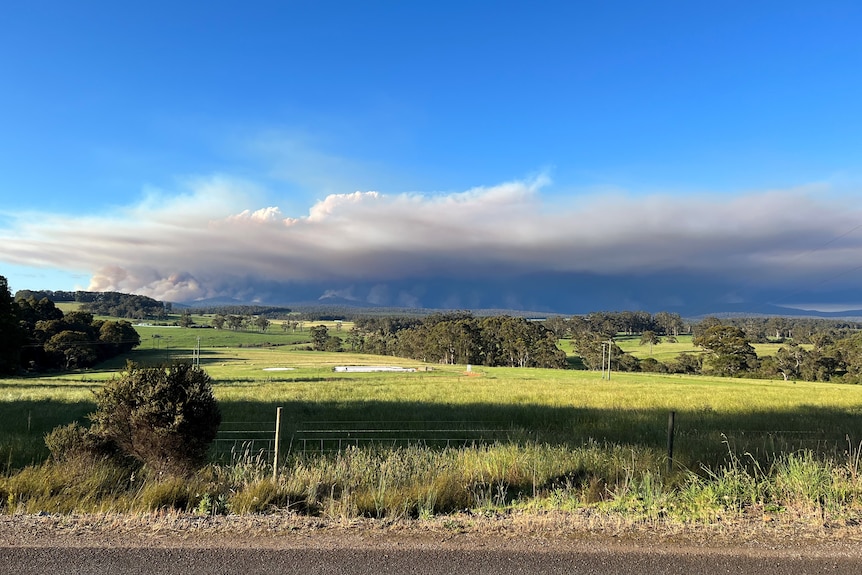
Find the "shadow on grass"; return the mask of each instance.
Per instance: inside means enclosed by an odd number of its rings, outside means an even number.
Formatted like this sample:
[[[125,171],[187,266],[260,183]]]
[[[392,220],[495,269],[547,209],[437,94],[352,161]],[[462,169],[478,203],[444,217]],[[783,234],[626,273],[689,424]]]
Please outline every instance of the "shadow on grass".
[[[480,429],[499,432],[493,440],[504,443],[538,443],[576,447],[591,443],[620,445],[652,450],[661,455],[666,452],[669,412],[655,409],[626,410],[481,403],[461,405],[409,402],[353,401],[341,402],[288,401],[282,402],[224,401],[220,402],[223,418],[223,429],[273,430],[277,406],[282,406],[282,435],[285,448],[309,429],[328,430],[332,437],[348,437],[358,428],[378,428],[401,434],[407,439],[440,438],[440,429],[451,429],[456,437],[459,429]],[[803,406],[792,410],[726,413],[709,410],[684,410],[676,413],[674,461],[680,466],[698,470],[701,465],[713,468],[725,462],[729,453],[766,464],[778,454],[807,449],[824,456],[844,457],[848,451],[858,450],[862,441],[862,419],[858,408],[842,409],[813,406]],[[48,454],[43,437],[55,427],[76,421],[87,425],[87,415],[96,408],[90,401],[13,400],[0,403],[0,470],[14,469],[43,460]]]
[[[0,471],[4,472],[43,461],[49,454],[44,442],[44,436],[56,427],[77,421],[83,425],[88,425],[87,415],[95,411],[95,403],[86,401],[73,402],[49,400],[0,401]]]
[[[447,405],[412,402],[305,402],[262,403],[243,401],[222,402],[223,420],[235,426],[245,424],[274,430],[276,407],[282,406],[282,438],[294,444],[310,429],[326,431],[330,437],[348,439],[357,437],[356,429],[383,428],[389,438],[398,433],[409,439],[440,438],[438,430],[448,428],[456,439],[460,430],[473,428],[496,431],[493,441],[517,443],[535,442],[576,447],[591,443],[611,444],[649,449],[663,455],[667,448],[669,412],[655,409],[633,410],[557,407],[537,405],[517,406],[484,403],[463,405]],[[845,410],[811,406],[803,406],[790,411],[760,411],[745,413],[723,413],[710,410],[679,411],[675,415],[674,460],[679,466],[695,469],[705,466],[713,468],[726,462],[729,454],[766,464],[778,454],[807,449],[824,456],[839,457],[858,448],[862,439],[862,421],[857,410]]]

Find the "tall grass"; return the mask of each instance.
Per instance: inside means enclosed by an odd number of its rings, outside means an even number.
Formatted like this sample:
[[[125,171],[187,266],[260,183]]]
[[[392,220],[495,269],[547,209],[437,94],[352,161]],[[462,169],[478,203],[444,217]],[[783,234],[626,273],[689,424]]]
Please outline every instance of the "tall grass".
[[[574,450],[545,444],[480,446],[440,450],[418,447],[393,449],[353,448],[334,454],[292,456],[275,470],[257,457],[247,457],[229,465],[211,465],[189,479],[160,478],[107,461],[46,462],[0,479],[0,510],[7,513],[68,512],[143,512],[172,509],[203,514],[271,512],[281,510],[335,518],[421,518],[467,510],[473,513],[586,509],[636,520],[665,520],[696,523],[750,516],[788,516],[806,521],[859,520],[862,515],[862,484],[858,472],[858,451],[849,450],[841,459],[819,457],[809,450],[778,455],[765,467],[744,455],[731,454],[727,463],[715,469],[665,471],[663,460],[647,450],[595,443]]]

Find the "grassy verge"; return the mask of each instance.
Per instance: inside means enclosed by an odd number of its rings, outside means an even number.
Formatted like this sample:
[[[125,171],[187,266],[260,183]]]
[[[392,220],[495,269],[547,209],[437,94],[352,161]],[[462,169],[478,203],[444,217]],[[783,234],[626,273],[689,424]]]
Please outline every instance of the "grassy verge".
[[[639,521],[659,519],[693,524],[731,521],[755,515],[768,522],[782,517],[800,521],[858,521],[862,514],[862,482],[859,477],[859,450],[851,449],[843,459],[820,458],[808,450],[778,456],[767,465],[750,465],[742,457],[732,456],[727,464],[703,474],[688,469],[664,475],[662,462],[647,451],[611,445],[593,444],[574,449],[538,444],[501,445],[439,450],[417,447],[398,449],[348,449],[337,454],[291,457],[272,474],[272,468],[254,457],[226,466],[211,465],[190,479],[156,478],[108,462],[77,460],[33,466],[0,480],[0,510],[7,513],[146,512],[169,509],[205,515],[263,513],[284,510],[331,518],[424,518],[456,512],[488,513],[592,510],[596,513]]]

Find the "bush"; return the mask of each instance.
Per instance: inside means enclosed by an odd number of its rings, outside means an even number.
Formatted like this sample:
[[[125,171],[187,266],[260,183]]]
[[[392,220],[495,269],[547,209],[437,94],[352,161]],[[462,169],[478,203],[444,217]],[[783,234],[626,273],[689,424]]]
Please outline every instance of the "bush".
[[[63,426],[58,426],[45,436],[45,443],[54,461],[59,462],[68,461],[81,457],[100,457],[112,455],[111,445],[103,438],[93,433],[90,429],[83,427],[76,422]]]
[[[120,377],[112,380],[96,395],[97,411],[90,416],[94,424],[91,431],[113,443],[119,451],[136,459],[158,474],[185,475],[204,464],[209,446],[214,439],[221,421],[221,413],[212,391],[211,379],[206,372],[187,363],[177,363],[170,367],[141,368],[131,363]]]
[[[641,372],[660,373],[666,373],[668,369],[666,365],[653,358],[645,358],[640,360],[639,364]]]

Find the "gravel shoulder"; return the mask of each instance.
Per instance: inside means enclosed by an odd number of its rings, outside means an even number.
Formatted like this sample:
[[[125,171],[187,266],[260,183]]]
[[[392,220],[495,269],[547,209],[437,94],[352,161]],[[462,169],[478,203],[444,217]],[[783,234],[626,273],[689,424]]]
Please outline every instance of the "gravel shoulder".
[[[204,516],[180,513],[77,515],[0,515],[0,548],[31,547],[125,548],[322,549],[494,549],[539,551],[606,550],[620,552],[628,550],[685,553],[707,553],[761,556],[862,558],[862,525],[842,522],[834,523],[753,519],[697,526],[659,522],[625,522],[617,518],[597,517],[584,514],[554,512],[543,514],[472,515],[462,514],[419,520],[326,519],[288,513],[247,516]]]

